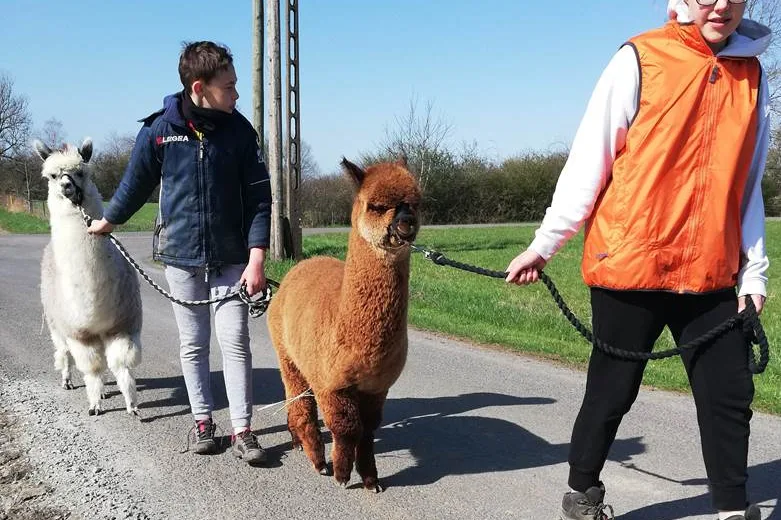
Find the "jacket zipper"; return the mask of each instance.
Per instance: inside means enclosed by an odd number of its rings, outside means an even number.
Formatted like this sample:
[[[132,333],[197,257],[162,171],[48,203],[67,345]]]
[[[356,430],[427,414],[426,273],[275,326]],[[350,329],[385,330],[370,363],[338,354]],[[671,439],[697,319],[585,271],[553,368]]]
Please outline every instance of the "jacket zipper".
[[[209,253],[207,249],[206,210],[206,200],[204,175],[204,143],[202,138],[199,139],[198,162],[198,179],[201,202],[201,219],[202,245],[204,253],[206,277],[205,279],[208,283],[209,261]]]

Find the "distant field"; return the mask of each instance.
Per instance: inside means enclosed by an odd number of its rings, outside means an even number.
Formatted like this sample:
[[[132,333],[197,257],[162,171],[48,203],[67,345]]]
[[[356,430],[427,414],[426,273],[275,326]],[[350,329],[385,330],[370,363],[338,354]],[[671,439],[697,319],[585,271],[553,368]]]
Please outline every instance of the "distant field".
[[[0,230],[12,233],[26,234],[49,233],[49,226],[47,221],[39,217],[27,213],[19,212],[11,212],[0,207]]]
[[[44,216],[44,203],[40,201],[36,201],[34,208],[34,214],[10,212],[0,207],[0,230],[12,233],[26,234],[49,233],[48,219]],[[125,224],[117,229],[120,231],[152,231],[154,227],[154,222],[158,209],[158,203],[147,203]]]
[[[158,203],[147,203],[126,223],[118,228],[119,231],[153,231],[155,219],[158,211]]]

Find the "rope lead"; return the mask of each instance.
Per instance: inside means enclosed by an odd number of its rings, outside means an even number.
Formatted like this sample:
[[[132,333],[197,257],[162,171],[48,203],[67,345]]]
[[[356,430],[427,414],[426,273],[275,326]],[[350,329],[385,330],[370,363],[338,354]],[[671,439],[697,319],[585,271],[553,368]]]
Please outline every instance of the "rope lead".
[[[740,327],[749,346],[748,363],[751,374],[759,374],[764,371],[769,361],[769,344],[752,299],[747,297],[747,308],[691,342],[671,349],[657,352],[638,352],[619,349],[608,344],[595,337],[590,329],[585,326],[570,309],[560,294],[553,281],[546,273],[540,270],[539,277],[548,290],[564,316],[584,338],[601,351],[616,358],[633,361],[655,360],[674,356],[707,345],[733,328]],[[489,277],[505,279],[508,273],[490,270],[452,260],[446,257],[442,253],[410,244],[412,248],[437,265],[448,266]],[[759,345],[759,361],[755,358],[754,345]]]
[[[118,239],[111,232],[106,235],[129,264],[158,292],[166,298],[175,303],[185,306],[193,306],[208,305],[230,299],[237,296],[248,306],[250,317],[257,318],[264,314],[267,309],[272,297],[271,286],[279,288],[279,283],[268,278],[266,287],[262,294],[253,299],[246,291],[246,282],[243,282],[239,288],[229,292],[224,296],[201,300],[185,300],[174,297],[153,280],[130,255]],[[94,219],[88,215],[80,204],[78,207],[88,228]]]

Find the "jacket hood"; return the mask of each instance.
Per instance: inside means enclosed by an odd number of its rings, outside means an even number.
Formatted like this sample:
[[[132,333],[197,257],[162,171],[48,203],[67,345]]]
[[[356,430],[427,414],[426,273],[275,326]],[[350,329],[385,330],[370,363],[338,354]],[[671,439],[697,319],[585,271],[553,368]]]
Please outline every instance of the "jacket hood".
[[[183,94],[182,92],[178,92],[178,93],[165,96],[163,102],[163,119],[169,123],[181,126],[186,126],[186,122],[182,114],[181,108],[181,98]]]
[[[757,57],[768,49],[772,38],[771,30],[766,26],[758,22],[744,18],[733,35],[729,37],[726,47],[719,52],[718,56],[725,57],[744,58]],[[668,16],[671,20],[675,20],[681,24],[690,24],[694,21],[689,17],[689,10],[686,0],[668,0]]]

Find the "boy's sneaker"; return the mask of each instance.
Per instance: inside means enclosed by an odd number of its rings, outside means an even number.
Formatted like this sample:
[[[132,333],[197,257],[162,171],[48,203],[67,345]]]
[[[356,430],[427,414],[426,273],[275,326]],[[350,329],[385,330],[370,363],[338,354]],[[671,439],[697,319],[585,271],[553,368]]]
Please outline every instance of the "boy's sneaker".
[[[232,436],[232,451],[235,456],[250,464],[257,464],[265,462],[267,458],[266,452],[259,444],[255,435],[247,428],[241,432]]]
[[[215,454],[218,450],[218,446],[215,439],[216,426],[212,419],[206,419],[197,421],[193,432],[194,452],[198,454]]]
[[[564,495],[562,502],[562,508],[558,520],[604,520],[615,519],[612,506],[603,503],[605,492],[604,484],[600,483],[599,486],[593,486],[587,489],[585,493],[577,492],[569,492]],[[604,511],[609,510],[610,516]]]
[[[744,515],[735,515],[731,516],[726,520],[761,520],[761,513],[759,507],[755,505],[750,505],[745,511]]]

